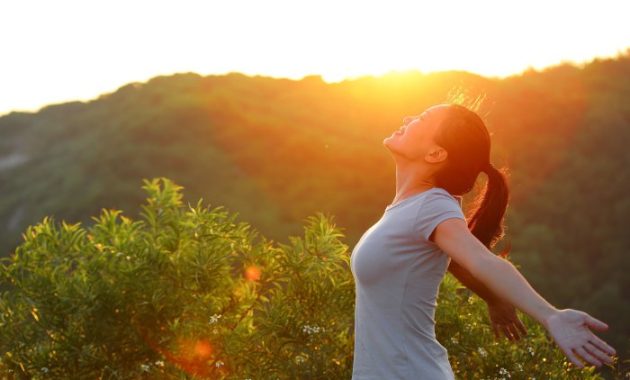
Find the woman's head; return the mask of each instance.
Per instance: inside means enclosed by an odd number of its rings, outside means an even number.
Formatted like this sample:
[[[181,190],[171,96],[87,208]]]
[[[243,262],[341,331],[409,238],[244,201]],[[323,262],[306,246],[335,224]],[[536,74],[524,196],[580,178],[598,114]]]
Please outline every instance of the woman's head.
[[[509,194],[505,175],[490,164],[490,152],[491,146],[490,135],[481,117],[466,107],[456,104],[444,103],[429,108],[420,115],[411,117],[405,117],[401,128],[382,142],[391,152],[397,160],[418,168],[435,186],[443,188],[453,195],[464,195],[472,190],[479,174],[483,171],[489,176],[485,191],[476,200],[476,208],[468,222],[469,227],[475,236],[487,246],[492,247],[503,235],[502,221],[507,205]]]

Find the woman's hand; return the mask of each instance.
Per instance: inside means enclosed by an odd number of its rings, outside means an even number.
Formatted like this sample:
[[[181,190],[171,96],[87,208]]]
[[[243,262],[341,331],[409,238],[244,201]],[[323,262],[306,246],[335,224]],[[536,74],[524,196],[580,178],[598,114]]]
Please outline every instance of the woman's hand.
[[[518,317],[516,312],[516,308],[509,302],[502,300],[492,301],[487,303],[489,316],[494,333],[495,339],[499,340],[501,331],[510,341],[518,341],[521,337],[526,335],[527,331],[524,325]]]
[[[616,352],[613,348],[590,331],[589,327],[600,331],[604,331],[608,329],[608,325],[597,319],[582,311],[570,309],[562,309],[555,313],[550,315],[545,321],[544,325],[552,336],[555,341],[565,354],[579,369],[584,366],[580,361],[580,357],[587,362],[598,367],[605,363],[611,363]]]

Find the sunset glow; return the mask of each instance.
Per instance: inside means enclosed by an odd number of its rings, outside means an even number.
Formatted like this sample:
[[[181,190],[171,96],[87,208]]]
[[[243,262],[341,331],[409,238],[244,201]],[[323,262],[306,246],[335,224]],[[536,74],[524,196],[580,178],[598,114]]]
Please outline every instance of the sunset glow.
[[[614,56],[630,45],[630,29],[624,24],[630,5],[622,1],[579,2],[502,1],[447,1],[421,2],[415,1],[345,2],[241,1],[220,2],[194,1],[169,2],[161,1],[110,1],[97,3],[65,0],[54,2],[27,0],[0,4],[3,61],[0,70],[0,115],[14,109],[34,110],[49,103],[89,99],[133,81],[145,81],[154,76],[191,71],[204,75],[234,72],[296,79],[315,74],[330,82],[363,75],[380,75],[391,71],[418,70],[425,72],[448,70],[464,70],[487,76],[501,77],[520,72],[530,67],[538,69],[565,61],[581,63],[596,57]]]

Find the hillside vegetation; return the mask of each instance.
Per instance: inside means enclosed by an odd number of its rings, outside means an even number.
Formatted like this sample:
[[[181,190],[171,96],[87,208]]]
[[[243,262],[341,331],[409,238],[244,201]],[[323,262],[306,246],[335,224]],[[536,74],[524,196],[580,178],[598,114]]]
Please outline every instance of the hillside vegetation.
[[[493,139],[493,163],[510,168],[512,197],[506,217],[507,237],[503,243],[513,245],[511,257],[538,291],[557,306],[584,310],[610,324],[610,331],[600,334],[624,357],[630,357],[630,235],[625,221],[630,214],[630,151],[626,146],[630,140],[630,52],[613,59],[597,59],[581,67],[565,64],[499,80],[461,72],[391,74],[381,77],[364,77],[328,85],[315,75],[298,81],[237,74],[203,76],[192,73],[156,77],[145,83],[131,83],[91,101],[51,105],[35,113],[16,112],[0,117],[0,236],[1,255],[9,257],[23,240],[26,228],[48,216],[89,227],[102,208],[121,209],[131,217],[138,217],[143,196],[138,184],[142,178],[167,177],[187,189],[184,200],[194,203],[201,197],[213,206],[222,206],[278,243],[288,243],[288,236],[301,234],[302,220],[318,211],[334,215],[346,245],[353,246],[364,231],[375,222],[394,195],[394,165],[381,141],[400,125],[402,116],[421,112],[429,106],[443,101],[454,88],[487,96],[482,112]]]
[[[0,272],[0,280],[14,289],[0,296],[0,374],[3,378],[66,379],[245,379],[350,379],[352,370],[353,350],[354,284],[349,265],[350,252],[332,218],[319,212],[305,219],[301,236],[291,236],[289,244],[275,244],[222,208],[209,208],[200,202],[183,205],[181,187],[164,178],[143,183],[148,196],[138,220],[131,219],[119,210],[103,210],[90,228],[47,219],[27,229],[24,241]],[[436,332],[438,340],[449,350],[449,360],[458,379],[602,379],[591,366],[579,370],[569,363],[540,325],[524,315],[529,334],[517,343],[492,338],[485,303],[462,287],[448,273],[440,287]]]

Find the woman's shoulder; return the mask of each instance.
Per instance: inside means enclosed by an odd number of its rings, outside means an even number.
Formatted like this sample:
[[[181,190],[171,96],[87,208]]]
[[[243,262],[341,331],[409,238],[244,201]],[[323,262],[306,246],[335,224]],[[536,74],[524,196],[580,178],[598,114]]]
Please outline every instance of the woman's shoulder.
[[[414,231],[420,235],[424,240],[428,240],[438,224],[447,219],[456,218],[467,221],[458,199],[443,188],[433,188],[423,200],[422,204],[418,207],[414,224]]]
[[[444,198],[452,200],[456,202],[461,205],[463,197],[458,195],[454,195],[452,194],[447,190],[441,187],[434,187],[428,195],[428,197],[439,198]]]
[[[446,189],[439,187],[434,187],[428,191],[426,195],[420,202],[418,210],[418,215],[423,215],[428,216],[440,211],[449,210],[455,210],[461,212],[462,206],[462,196],[456,196],[450,193]]]

